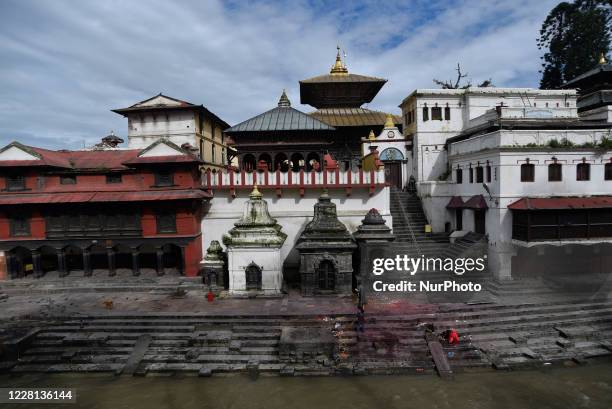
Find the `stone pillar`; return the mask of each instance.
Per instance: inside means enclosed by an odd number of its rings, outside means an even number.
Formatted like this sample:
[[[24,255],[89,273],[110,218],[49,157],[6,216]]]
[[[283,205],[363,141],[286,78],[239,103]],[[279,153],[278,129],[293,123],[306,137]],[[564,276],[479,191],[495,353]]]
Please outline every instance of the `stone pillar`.
[[[185,271],[185,250],[184,246],[180,246],[180,260],[178,260],[178,264],[177,267],[180,274],[183,275]]]
[[[31,254],[32,254],[32,260],[34,276],[35,278],[39,278],[43,276],[43,274],[41,262],[41,253],[37,250],[33,250]]]
[[[108,266],[109,272],[109,276],[114,276],[117,274],[116,273],[115,252],[113,248],[107,248]]]
[[[163,250],[160,248],[156,248],[156,271],[158,276],[160,276],[164,275],[163,256]]]
[[[92,275],[91,257],[90,250],[88,249],[83,249],[83,261],[84,275],[88,277]]]
[[[7,254],[9,252],[0,251],[0,281],[4,281],[5,280],[9,277],[8,274],[8,263]]]
[[[8,275],[11,279],[15,279],[17,277],[18,273],[16,270],[16,263],[15,256],[10,253],[7,252],[6,259]]]
[[[132,254],[132,266],[133,274],[134,276],[138,276],[140,275],[139,264],[139,251],[137,250],[133,250],[131,254]]]
[[[67,276],[69,272],[67,270],[65,253],[64,249],[60,249],[57,254],[58,260],[58,265],[59,277],[63,277]]]

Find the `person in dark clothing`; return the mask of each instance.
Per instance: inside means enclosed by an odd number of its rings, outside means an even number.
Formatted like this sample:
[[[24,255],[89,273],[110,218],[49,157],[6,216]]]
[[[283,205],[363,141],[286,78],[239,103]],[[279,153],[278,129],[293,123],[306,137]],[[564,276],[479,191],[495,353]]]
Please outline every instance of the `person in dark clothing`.
[[[356,332],[359,332],[363,333],[364,331],[365,317],[365,312],[363,307],[359,307],[358,310],[357,315],[357,319],[355,324],[355,328]]]

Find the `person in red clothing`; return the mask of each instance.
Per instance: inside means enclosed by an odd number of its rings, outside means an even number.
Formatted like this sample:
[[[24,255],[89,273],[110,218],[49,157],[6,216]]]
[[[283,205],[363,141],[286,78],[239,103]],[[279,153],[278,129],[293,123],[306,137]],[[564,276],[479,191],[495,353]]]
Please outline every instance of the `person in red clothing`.
[[[448,336],[447,340],[450,346],[451,345],[459,344],[460,340],[459,335],[455,329],[450,329],[448,332]]]
[[[207,298],[208,302],[213,302],[214,298],[214,296],[213,292],[209,290],[209,292],[207,294]]]

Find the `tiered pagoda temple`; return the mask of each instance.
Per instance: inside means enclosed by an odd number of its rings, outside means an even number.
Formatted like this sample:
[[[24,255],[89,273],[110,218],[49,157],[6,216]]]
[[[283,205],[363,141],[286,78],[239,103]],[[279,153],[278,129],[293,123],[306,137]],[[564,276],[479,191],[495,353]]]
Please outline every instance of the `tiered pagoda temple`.
[[[372,130],[378,134],[383,129],[388,113],[363,108],[364,104],[371,102],[385,83],[385,79],[350,73],[341,58],[339,48],[336,60],[329,73],[300,81],[300,95],[301,103],[310,105],[318,110],[307,114],[293,108],[285,92],[281,96],[277,107],[240,123],[224,131],[233,140],[233,147],[237,149],[240,168],[249,171],[266,168],[270,171],[304,170],[308,171],[322,169],[326,154],[330,154],[333,161],[339,165],[341,170],[355,170],[360,163],[361,153],[361,139],[366,137]],[[401,117],[393,115],[391,119],[401,128]]]

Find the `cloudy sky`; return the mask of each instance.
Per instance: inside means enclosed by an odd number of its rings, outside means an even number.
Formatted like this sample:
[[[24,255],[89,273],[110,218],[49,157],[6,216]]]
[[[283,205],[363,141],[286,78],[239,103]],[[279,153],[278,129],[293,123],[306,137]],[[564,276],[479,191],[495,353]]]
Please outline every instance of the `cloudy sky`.
[[[346,50],[348,67],[351,72],[382,77],[389,80],[369,107],[399,113],[398,103],[415,88],[433,88],[432,78],[451,79],[458,61],[474,82],[491,78],[496,86],[538,87],[541,52],[536,47],[539,26],[557,1],[541,0],[410,0],[370,2],[354,1],[260,1],[80,0],[0,0],[0,145],[15,140],[28,144],[56,148],[77,149],[94,143],[111,130],[123,137],[127,131],[127,120],[109,110],[128,106],[161,92],[167,95],[204,105],[229,123],[234,124],[275,106],[282,89],[286,88],[294,107],[309,112],[311,107],[299,105],[299,80],[328,72],[334,60],[337,42]]]

